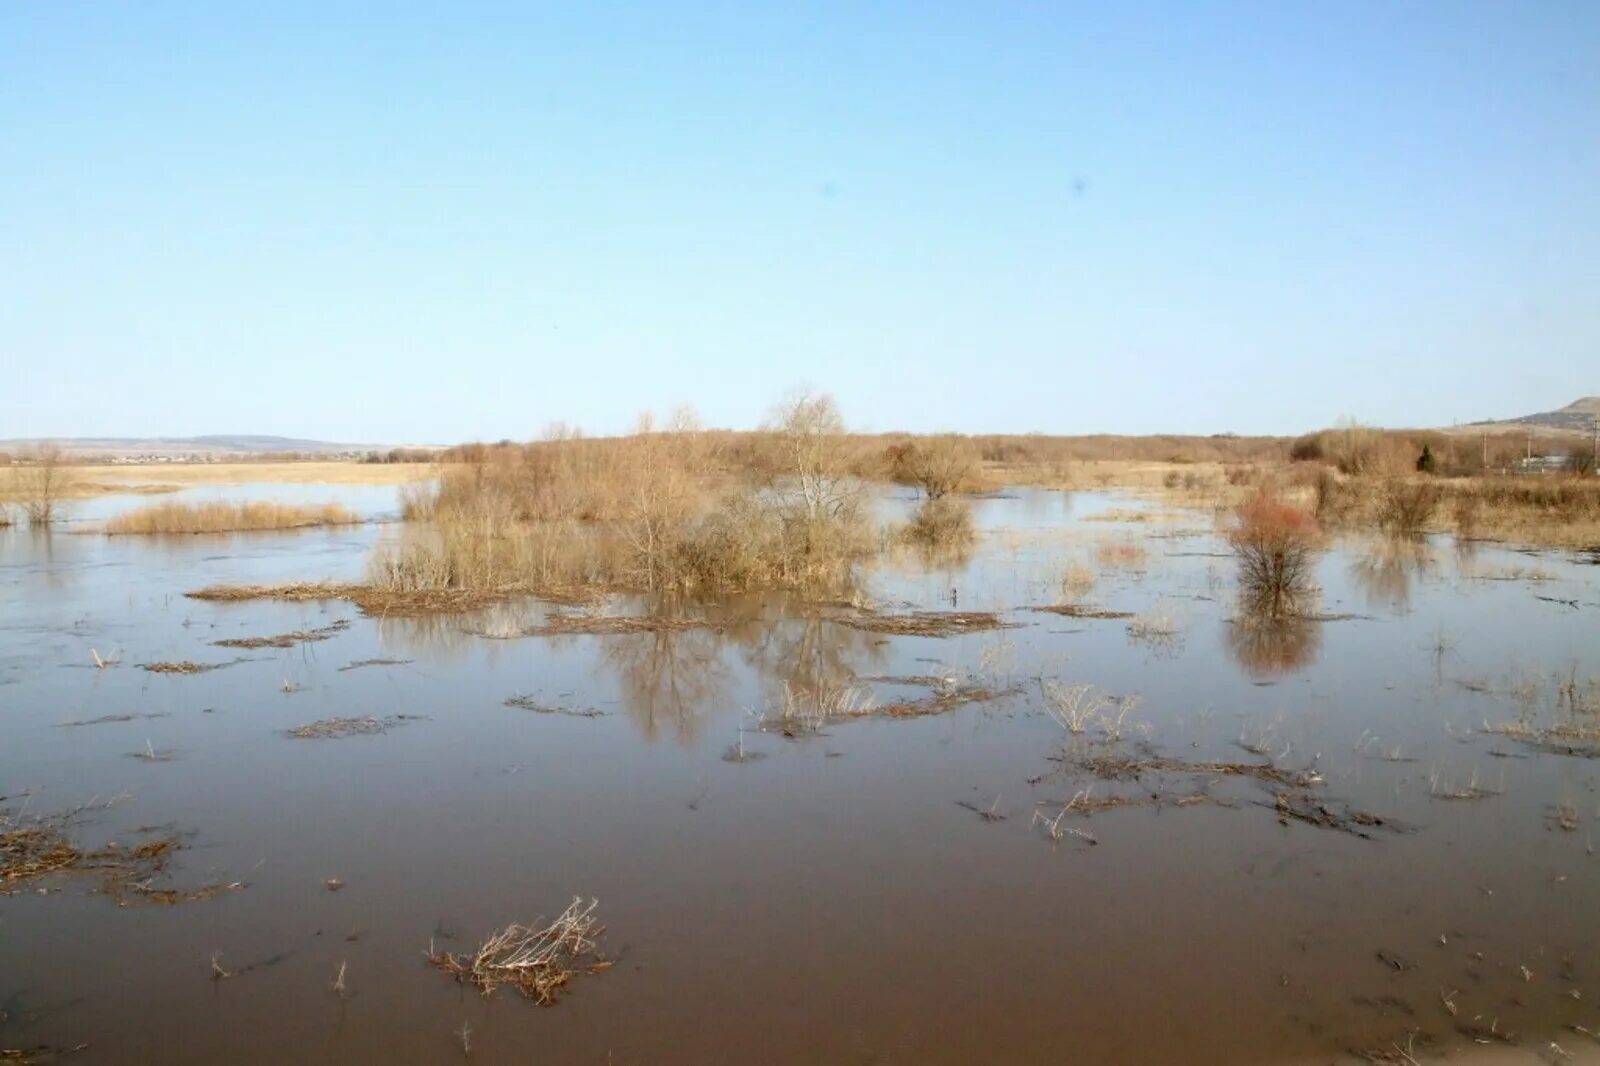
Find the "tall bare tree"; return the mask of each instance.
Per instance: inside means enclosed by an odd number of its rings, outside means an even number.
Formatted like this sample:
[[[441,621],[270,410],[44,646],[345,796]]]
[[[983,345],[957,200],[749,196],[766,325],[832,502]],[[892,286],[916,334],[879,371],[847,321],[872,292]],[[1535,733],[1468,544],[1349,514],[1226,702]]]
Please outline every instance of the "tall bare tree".
[[[839,517],[858,503],[860,486],[849,472],[843,420],[833,396],[804,388],[797,390],[775,406],[768,420],[768,428],[778,435],[786,461],[786,474],[791,477],[806,519],[813,524]]]
[[[64,454],[59,445],[48,442],[37,445],[26,454],[17,478],[18,493],[31,528],[46,528],[58,517],[64,486]]]

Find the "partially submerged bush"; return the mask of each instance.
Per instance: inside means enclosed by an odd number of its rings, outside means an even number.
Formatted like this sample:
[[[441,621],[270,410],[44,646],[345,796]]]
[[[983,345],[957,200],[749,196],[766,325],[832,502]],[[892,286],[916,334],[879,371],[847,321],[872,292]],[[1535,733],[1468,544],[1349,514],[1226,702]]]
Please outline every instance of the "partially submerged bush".
[[[610,440],[560,439],[519,448],[498,446],[465,453],[468,461],[449,466],[434,492],[411,496],[404,503],[413,527],[375,556],[368,575],[375,586],[407,593],[445,589],[542,591],[552,588],[598,587],[698,594],[762,587],[836,590],[849,582],[855,562],[873,550],[860,481],[851,473],[852,453],[844,447],[843,424],[830,397],[801,392],[778,407],[769,424],[768,470],[748,456],[741,485],[716,467],[714,446],[687,415],[677,416],[670,431],[659,433],[647,419],[632,436]]]
[[[1312,572],[1320,541],[1320,533],[1313,517],[1306,511],[1263,491],[1239,504],[1228,538],[1239,561],[1240,592],[1246,609],[1272,618],[1301,612],[1312,589]]]
[[[929,496],[918,508],[911,522],[903,531],[903,537],[911,543],[926,547],[948,547],[972,543],[975,535],[971,508],[965,501],[941,496]]]
[[[1434,480],[1392,479],[1384,483],[1380,493],[1376,520],[1380,528],[1391,535],[1417,536],[1424,532],[1438,507],[1443,492]]]

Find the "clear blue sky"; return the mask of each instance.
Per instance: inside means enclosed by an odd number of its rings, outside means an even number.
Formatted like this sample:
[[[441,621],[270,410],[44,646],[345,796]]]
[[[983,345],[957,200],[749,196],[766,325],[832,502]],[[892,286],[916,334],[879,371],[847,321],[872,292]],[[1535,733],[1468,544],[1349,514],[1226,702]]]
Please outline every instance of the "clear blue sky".
[[[1600,2],[674,4],[8,2],[0,9],[0,437],[265,432],[343,440],[424,441],[533,436],[552,418],[617,432],[641,409],[693,401],[710,425],[753,425],[784,388],[803,379],[836,394],[850,423],[873,430],[1296,432],[1348,415],[1379,424],[1434,424],[1547,409],[1600,390]]]

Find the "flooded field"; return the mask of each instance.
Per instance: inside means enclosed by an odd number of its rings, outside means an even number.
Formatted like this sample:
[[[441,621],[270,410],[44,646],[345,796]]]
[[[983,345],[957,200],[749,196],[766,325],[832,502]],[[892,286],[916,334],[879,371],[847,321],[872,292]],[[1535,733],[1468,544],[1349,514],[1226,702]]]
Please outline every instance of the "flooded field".
[[[1269,628],[1235,618],[1235,562],[1206,512],[1164,513],[1129,495],[1025,491],[979,501],[975,551],[936,561],[896,552],[865,575],[872,612],[760,594],[629,625],[653,605],[626,598],[587,608],[519,601],[463,615],[371,618],[344,601],[210,603],[183,596],[204,585],[357,579],[400,506],[393,485],[187,488],[179,497],[341,502],[375,522],[334,531],[176,538],[105,538],[89,527],[134,502],[117,496],[83,502],[51,536],[0,529],[0,809],[19,826],[43,818],[102,868],[0,883],[0,1047],[89,1063],[473,1062],[700,1063],[1401,1063],[1499,1050],[1515,1061],[1594,1061],[1600,1048],[1600,761],[1600,568],[1580,555],[1432,541],[1339,540],[1317,561],[1318,616]],[[468,953],[507,924],[557,916],[576,898],[596,899],[603,972],[575,974],[547,1010],[508,988],[484,997],[427,958]],[[156,840],[178,848],[139,868],[131,853]],[[877,506],[892,517],[913,504],[890,495]]]

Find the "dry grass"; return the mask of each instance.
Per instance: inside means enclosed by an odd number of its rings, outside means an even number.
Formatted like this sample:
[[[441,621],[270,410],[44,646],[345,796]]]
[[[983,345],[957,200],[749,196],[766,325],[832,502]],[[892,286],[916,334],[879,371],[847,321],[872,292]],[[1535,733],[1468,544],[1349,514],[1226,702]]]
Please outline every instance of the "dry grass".
[[[1018,627],[1016,623],[1007,623],[993,612],[947,612],[915,611],[895,614],[862,612],[833,617],[833,621],[852,628],[869,632],[902,636],[922,636],[942,638],[954,635]]]
[[[199,663],[186,660],[182,661],[162,661],[140,664],[140,668],[150,673],[184,675],[193,675],[212,671],[236,664],[237,660],[220,663]]]
[[[1451,531],[1461,538],[1503,541],[1534,546],[1589,547],[1600,545],[1600,478],[1560,476],[1487,476],[1440,478],[1415,475],[1388,477],[1339,477],[1323,471],[1315,482],[1319,519],[1348,528],[1376,527],[1407,535],[1431,531]]]
[[[300,725],[288,730],[288,736],[300,739],[330,739],[350,736],[379,734],[413,719],[412,715],[393,715],[381,719],[371,716],[333,718]]]
[[[940,683],[933,693],[923,699],[896,701],[876,706],[874,714],[893,718],[909,718],[930,716],[943,714],[968,704],[991,702],[1015,694],[1017,689],[996,690],[977,684],[959,682],[953,683]]]
[[[493,639],[572,635],[618,635],[642,633],[669,632],[712,627],[706,620],[662,615],[630,616],[614,616],[586,614],[551,613],[540,624],[501,632],[479,632],[475,634]]]
[[[428,962],[487,996],[502,986],[513,987],[541,1006],[553,1005],[577,975],[603,972],[612,965],[597,954],[597,944],[605,929],[593,917],[598,901],[575,898],[568,908],[552,922],[535,921],[532,925],[513,924],[489,937],[472,955],[441,953],[429,948]]]
[[[300,644],[325,641],[348,629],[351,624],[346,620],[340,620],[326,626],[270,636],[242,638],[231,638],[213,641],[212,646],[241,649],[290,648]]]
[[[356,514],[341,506],[333,504],[311,507],[262,502],[235,503],[222,501],[193,504],[168,501],[114,517],[105,523],[104,532],[111,535],[208,534],[254,531],[276,531],[357,524],[362,521]]]
[[[365,615],[399,617],[470,611],[492,605],[522,595],[532,595],[534,590],[450,588],[393,589],[358,583],[314,582],[295,582],[278,585],[215,585],[185,592],[186,597],[213,602],[244,602],[258,600],[276,600],[294,602],[338,600],[353,602]],[[549,598],[553,590],[540,590],[540,595]]]
[[[607,713],[596,708],[575,708],[546,703],[531,696],[514,696],[504,701],[505,706],[526,710],[539,714],[556,715],[572,717],[591,718],[603,717]]]
[[[79,465],[67,468],[71,481],[85,486],[97,495],[138,491],[148,486],[152,479],[160,479],[162,491],[170,491],[175,487],[260,483],[356,485],[401,485],[427,479],[436,475],[438,468],[431,463],[409,463],[379,464],[348,461],[264,461],[260,462],[163,464]]]
[[[1036,606],[1028,609],[1036,612],[1053,614],[1066,617],[1082,619],[1109,620],[1130,619],[1135,616],[1132,612],[1103,609],[1082,603],[1069,603],[1067,604]]]
[[[207,884],[188,891],[153,886],[154,879],[164,874],[181,844],[176,836],[158,837],[134,846],[112,841],[98,848],[85,849],[73,842],[67,831],[85,812],[105,808],[103,803],[48,817],[23,817],[0,810],[0,895],[8,895],[45,878],[69,875],[89,875],[98,879],[98,892],[111,898],[120,908],[144,904],[173,905],[202,900],[245,887],[241,882]]]
[[[348,599],[360,586],[348,584],[300,582],[275,585],[213,585],[186,592],[185,597],[206,601],[221,602],[243,602],[257,600],[278,600],[294,602]]]

